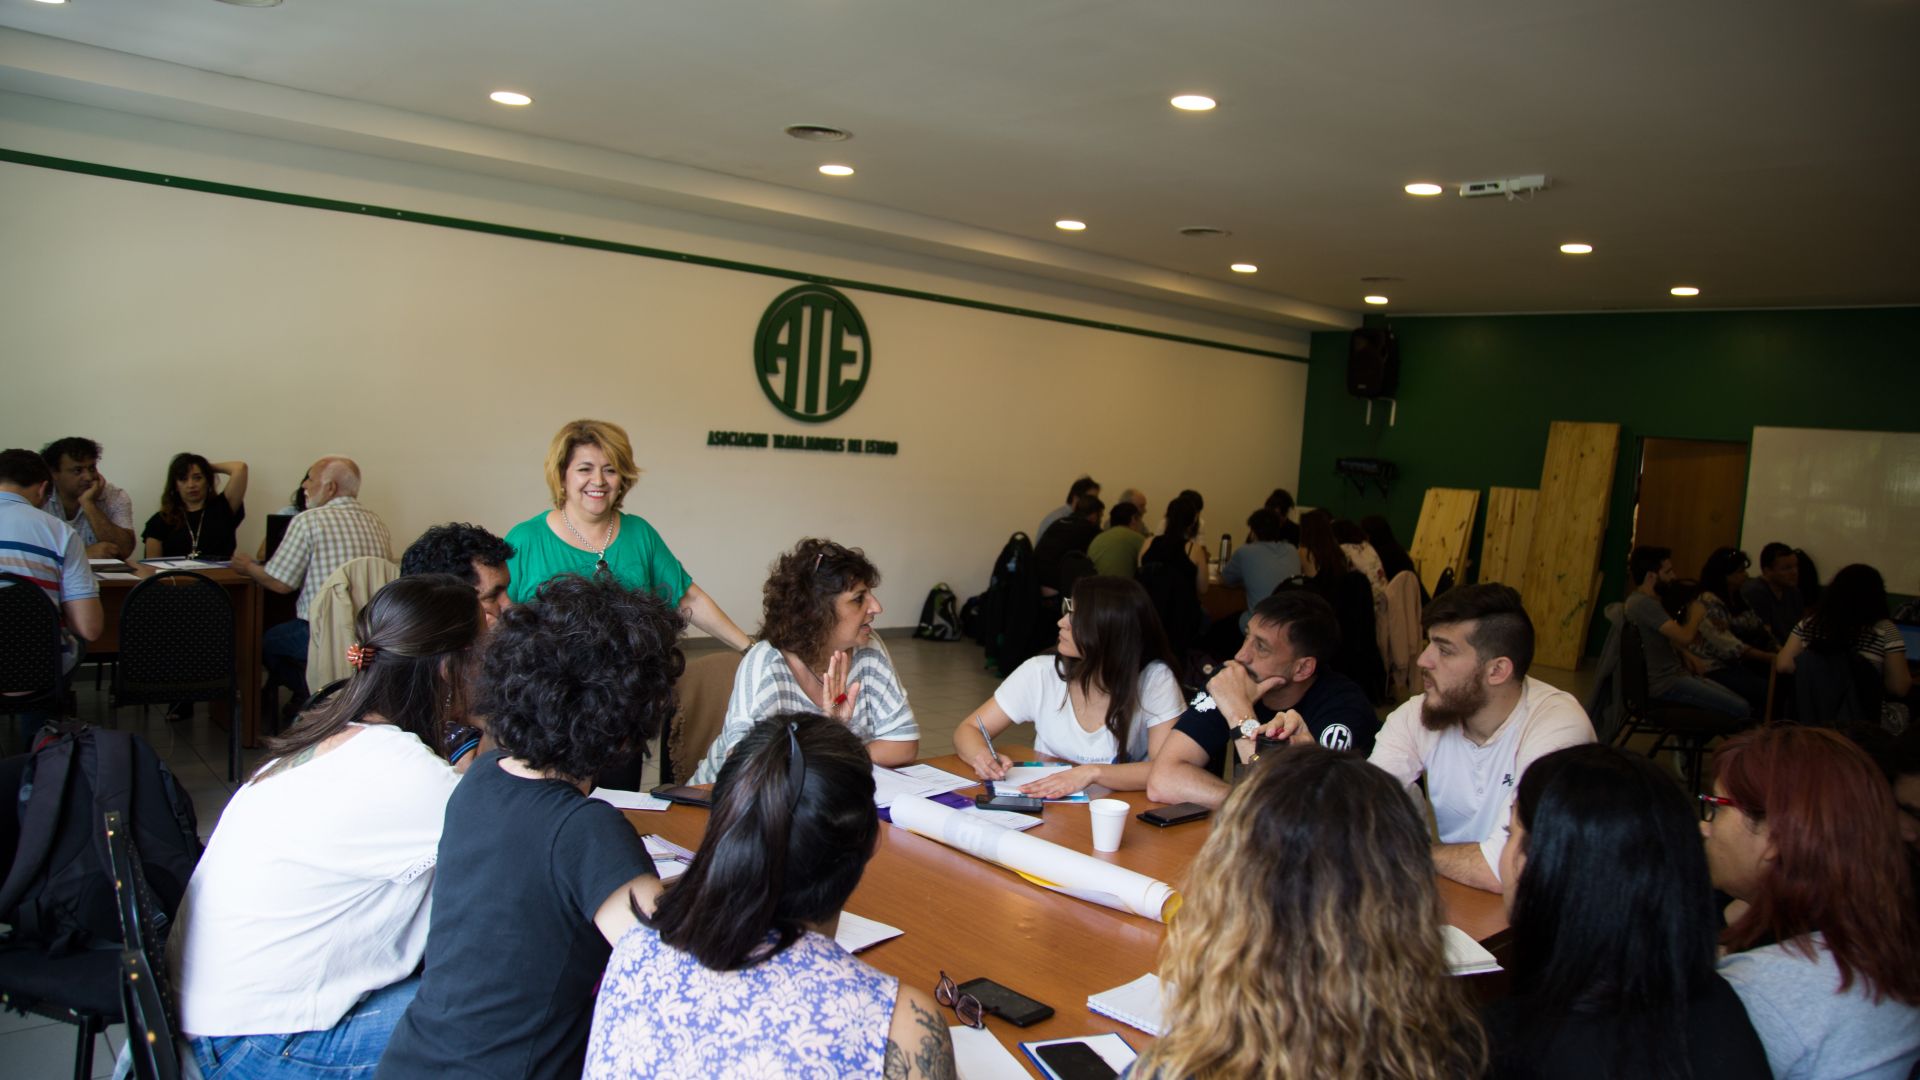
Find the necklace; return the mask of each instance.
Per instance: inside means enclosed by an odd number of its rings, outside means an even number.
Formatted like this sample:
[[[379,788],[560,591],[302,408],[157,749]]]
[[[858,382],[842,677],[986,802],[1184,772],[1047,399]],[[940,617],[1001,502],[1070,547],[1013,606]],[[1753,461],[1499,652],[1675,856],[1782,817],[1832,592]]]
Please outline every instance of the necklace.
[[[200,536],[204,522],[206,511],[204,504],[200,512],[200,524],[196,526],[191,517],[184,516],[190,536],[190,545],[189,558],[198,559],[200,555]]]
[[[593,551],[596,557],[596,572],[608,570],[608,564],[603,554],[611,544],[616,519],[609,518],[605,539],[598,549]],[[572,523],[563,506],[561,510],[563,521],[567,528],[580,543],[590,549],[594,548],[592,543],[586,539]]]

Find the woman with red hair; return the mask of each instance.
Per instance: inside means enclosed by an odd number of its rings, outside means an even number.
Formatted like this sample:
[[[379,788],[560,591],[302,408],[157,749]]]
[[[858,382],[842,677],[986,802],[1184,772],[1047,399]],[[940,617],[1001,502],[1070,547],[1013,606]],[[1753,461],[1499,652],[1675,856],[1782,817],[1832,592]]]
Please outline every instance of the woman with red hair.
[[[1889,789],[1865,752],[1832,731],[1799,727],[1771,727],[1729,739],[1714,756],[1715,793],[1701,796],[1705,811],[1702,827],[1713,885],[1733,896],[1720,971],[1741,997],[1777,1077],[1905,1079],[1920,1056],[1920,923],[1914,914],[1913,887],[1902,854],[1897,811]]]

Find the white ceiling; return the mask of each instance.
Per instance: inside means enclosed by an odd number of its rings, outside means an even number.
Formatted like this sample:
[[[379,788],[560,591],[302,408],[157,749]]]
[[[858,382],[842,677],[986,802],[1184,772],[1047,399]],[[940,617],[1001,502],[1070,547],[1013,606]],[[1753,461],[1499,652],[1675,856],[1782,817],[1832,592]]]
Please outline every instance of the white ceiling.
[[[772,220],[1299,326],[1351,325],[1363,292],[1389,293],[1394,313],[1668,309],[1671,284],[1698,284],[1703,308],[1920,303],[1920,62],[1920,0],[1219,0],[1177,4],[1144,0],[296,0],[258,11],[205,0],[0,0],[0,62],[0,87],[317,142],[352,145],[753,220]],[[1459,181],[1546,172],[1554,185],[1529,202],[1402,194],[1409,180]],[[844,126],[857,138],[834,147],[798,142],[780,131],[796,121]],[[1189,90],[1220,99],[1212,114],[1177,113],[1166,98]],[[532,93],[535,105],[513,111],[485,100],[501,86]],[[1231,239],[1188,240],[1174,230],[1194,224],[1232,229]],[[814,172],[829,159],[854,164],[856,176],[835,181]],[[1571,259],[1555,249],[1571,239],[1595,244],[1595,255]],[[1053,229],[1061,216],[1089,222],[1084,234]],[[1260,264],[1257,276],[1227,271],[1238,259]],[[51,37],[134,56],[77,50]],[[1364,287],[1367,274],[1402,280]]]

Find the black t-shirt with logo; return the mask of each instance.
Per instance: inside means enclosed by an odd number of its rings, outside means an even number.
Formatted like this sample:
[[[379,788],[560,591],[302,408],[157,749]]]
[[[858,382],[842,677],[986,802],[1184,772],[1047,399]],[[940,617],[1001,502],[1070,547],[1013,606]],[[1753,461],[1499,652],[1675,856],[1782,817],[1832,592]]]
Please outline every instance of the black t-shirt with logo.
[[[209,560],[226,560],[231,558],[237,546],[236,531],[245,516],[244,504],[236,513],[224,495],[215,495],[207,500],[200,511],[183,511],[182,521],[177,525],[169,524],[161,513],[156,513],[149,518],[142,532],[143,539],[159,539],[162,545],[161,555],[167,557],[186,557],[194,553],[196,534],[198,557]]]
[[[1366,758],[1371,753],[1380,725],[1376,712],[1363,691],[1353,680],[1335,671],[1322,670],[1295,707],[1318,742],[1329,749],[1349,751]],[[1237,727],[1231,726],[1208,693],[1201,692],[1177,721],[1175,730],[1187,735],[1208,754],[1207,770],[1216,776],[1222,773],[1230,744],[1240,736]],[[1264,724],[1278,712],[1255,700],[1255,716]]]

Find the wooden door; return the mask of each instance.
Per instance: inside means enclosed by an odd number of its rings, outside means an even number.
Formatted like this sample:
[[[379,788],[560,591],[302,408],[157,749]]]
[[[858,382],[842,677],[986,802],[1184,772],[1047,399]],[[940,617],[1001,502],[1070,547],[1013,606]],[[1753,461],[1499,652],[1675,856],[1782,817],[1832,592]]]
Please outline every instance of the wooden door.
[[[1749,443],[1647,437],[1642,442],[1633,545],[1654,545],[1672,548],[1675,573],[1681,577],[1696,577],[1707,557],[1716,547],[1738,546],[1748,467]]]

